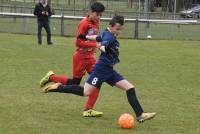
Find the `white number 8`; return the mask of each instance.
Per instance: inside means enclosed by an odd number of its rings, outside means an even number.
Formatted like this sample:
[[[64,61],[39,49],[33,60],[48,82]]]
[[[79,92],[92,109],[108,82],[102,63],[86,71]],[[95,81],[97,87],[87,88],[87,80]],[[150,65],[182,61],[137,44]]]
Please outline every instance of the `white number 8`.
[[[95,76],[92,81],[92,85],[96,85],[98,80],[97,76],[96,78]]]

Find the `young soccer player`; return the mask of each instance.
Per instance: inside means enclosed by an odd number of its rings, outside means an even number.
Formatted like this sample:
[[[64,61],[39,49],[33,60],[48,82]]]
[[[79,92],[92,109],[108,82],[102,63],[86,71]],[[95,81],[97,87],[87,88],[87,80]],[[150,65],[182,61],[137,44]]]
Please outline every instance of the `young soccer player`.
[[[117,38],[120,34],[122,30],[124,23],[124,18],[121,16],[117,16],[113,17],[108,28],[103,32],[102,36],[102,40],[100,50],[102,51],[98,61],[95,66],[92,73],[83,87],[75,85],[62,85],[61,83],[57,83],[52,85],[47,86],[42,90],[45,92],[53,92],[70,93],[81,96],[87,96],[91,94],[96,88],[100,90],[101,87],[103,82],[105,82],[112,86],[116,86],[116,87],[125,91],[126,91],[128,101],[131,106],[135,112],[137,119],[138,122],[143,122],[147,120],[151,119],[157,114],[155,113],[145,113],[138,100],[136,94],[135,87],[121,75],[116,71],[114,69],[115,65],[119,63],[120,62],[119,57],[119,43],[117,40]]]
[[[87,40],[86,38],[82,39],[80,35],[97,35],[99,31],[99,19],[105,9],[104,5],[98,2],[96,2],[91,5],[91,10],[88,16],[81,21],[78,27],[77,31],[76,48],[75,52],[73,56],[73,78],[68,78],[67,76],[63,76],[55,75],[53,71],[49,71],[41,80],[40,82],[40,86],[43,87],[49,82],[53,82],[57,83],[57,82],[61,83],[65,85],[71,85],[75,84],[79,85],[82,79],[86,72],[90,74],[91,73],[96,62],[96,50],[99,46],[96,42],[96,41]],[[85,111],[84,109],[83,116],[86,117],[98,117],[103,115],[103,113],[98,111],[93,110],[93,108],[97,99],[99,94],[99,90],[95,89],[92,94],[88,97],[88,100],[85,106]]]

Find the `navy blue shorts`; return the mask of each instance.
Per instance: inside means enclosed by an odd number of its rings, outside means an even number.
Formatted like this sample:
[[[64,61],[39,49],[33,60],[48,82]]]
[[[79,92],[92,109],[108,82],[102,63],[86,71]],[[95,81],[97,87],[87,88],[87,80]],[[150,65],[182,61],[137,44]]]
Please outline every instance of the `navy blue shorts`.
[[[113,67],[106,65],[100,65],[97,63],[94,68],[92,73],[90,75],[87,81],[87,83],[96,87],[100,88],[103,82],[105,82],[112,86],[113,86],[118,82],[122,80],[124,80],[123,76],[122,76],[114,70],[113,71]]]

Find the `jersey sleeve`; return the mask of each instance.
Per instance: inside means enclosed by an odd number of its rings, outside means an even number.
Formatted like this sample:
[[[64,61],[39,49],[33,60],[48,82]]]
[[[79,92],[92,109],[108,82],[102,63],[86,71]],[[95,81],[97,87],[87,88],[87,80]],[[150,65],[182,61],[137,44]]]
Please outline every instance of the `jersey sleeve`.
[[[86,40],[81,39],[77,38],[76,40],[76,44],[78,47],[91,48],[95,48],[96,46],[96,42],[89,42]],[[87,35],[88,29],[88,23],[86,23],[82,22],[81,24],[80,22],[77,33],[77,37],[82,34],[85,35]]]
[[[114,41],[115,40],[114,37],[109,34],[110,33],[105,32],[102,36],[102,40],[101,45],[105,46],[106,48],[109,44],[109,43]]]

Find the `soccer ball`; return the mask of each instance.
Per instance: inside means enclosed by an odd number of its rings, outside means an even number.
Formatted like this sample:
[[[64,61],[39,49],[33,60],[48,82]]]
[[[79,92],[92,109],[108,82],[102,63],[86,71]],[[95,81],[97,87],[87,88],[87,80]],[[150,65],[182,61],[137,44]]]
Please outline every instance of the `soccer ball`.
[[[149,35],[148,34],[147,39],[152,39],[152,37],[153,36]]]
[[[118,122],[119,126],[124,129],[129,129],[134,127],[135,125],[134,117],[130,114],[129,113],[125,113],[123,114],[119,117]]]

